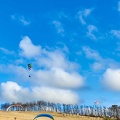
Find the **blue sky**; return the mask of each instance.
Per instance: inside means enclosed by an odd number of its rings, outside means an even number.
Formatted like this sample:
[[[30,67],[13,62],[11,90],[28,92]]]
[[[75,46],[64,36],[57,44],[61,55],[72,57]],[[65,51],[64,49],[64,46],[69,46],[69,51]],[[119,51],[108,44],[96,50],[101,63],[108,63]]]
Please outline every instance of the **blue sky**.
[[[93,105],[96,100],[98,100],[102,106],[110,106],[114,104],[120,105],[120,58],[120,10],[120,1],[118,0],[111,1],[107,0],[105,1],[91,0],[76,0],[72,1],[64,0],[36,0],[32,1],[28,0],[14,1],[5,0],[0,3],[0,13],[1,17],[0,22],[0,88],[0,102],[27,102],[32,101],[43,100],[58,103],[74,104],[78,104]],[[28,62],[32,64],[32,68],[30,72],[27,67]],[[30,73],[31,77],[28,77]]]

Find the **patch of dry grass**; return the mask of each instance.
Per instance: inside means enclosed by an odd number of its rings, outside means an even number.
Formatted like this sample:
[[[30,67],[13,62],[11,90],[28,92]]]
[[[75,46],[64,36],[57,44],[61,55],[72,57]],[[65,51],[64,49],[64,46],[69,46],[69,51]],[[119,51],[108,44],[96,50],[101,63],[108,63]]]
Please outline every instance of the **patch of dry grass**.
[[[71,115],[65,115],[53,112],[37,112],[31,111],[33,112],[23,111],[0,111],[0,120],[33,120],[36,115],[43,113],[47,113],[53,115],[54,119],[57,120],[103,120],[102,118],[96,117],[86,117],[88,116],[84,117],[86,116]],[[42,118],[38,118],[37,120],[49,120],[51,119],[44,117],[40,117]]]

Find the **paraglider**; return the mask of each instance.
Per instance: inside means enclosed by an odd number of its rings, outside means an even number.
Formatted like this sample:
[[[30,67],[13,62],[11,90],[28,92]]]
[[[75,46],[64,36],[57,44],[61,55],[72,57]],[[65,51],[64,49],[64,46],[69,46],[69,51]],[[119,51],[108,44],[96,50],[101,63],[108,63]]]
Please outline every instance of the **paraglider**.
[[[32,64],[29,63],[28,66],[28,70],[30,71],[32,67]],[[31,75],[28,76],[31,77]]]
[[[32,120],[35,120],[40,117],[47,117],[52,119],[53,120],[54,120],[54,117],[52,115],[48,114],[39,114]]]
[[[31,70],[32,66],[32,64],[28,64],[28,70]]]
[[[100,102],[98,100],[93,103],[96,105],[100,105]]]

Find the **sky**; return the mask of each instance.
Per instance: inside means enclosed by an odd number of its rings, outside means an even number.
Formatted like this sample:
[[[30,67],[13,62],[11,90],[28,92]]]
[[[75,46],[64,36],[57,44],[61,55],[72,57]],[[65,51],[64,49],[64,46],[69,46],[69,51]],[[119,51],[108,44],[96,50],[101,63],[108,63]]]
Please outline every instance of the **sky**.
[[[99,101],[101,106],[120,105],[120,1],[118,0],[74,0],[33,0],[22,0],[18,1],[12,0],[5,0],[0,2],[0,74],[0,103],[7,102],[28,102],[40,100],[57,103],[90,105],[94,105],[94,101]],[[28,70],[28,66],[29,62],[32,66],[31,70]]]

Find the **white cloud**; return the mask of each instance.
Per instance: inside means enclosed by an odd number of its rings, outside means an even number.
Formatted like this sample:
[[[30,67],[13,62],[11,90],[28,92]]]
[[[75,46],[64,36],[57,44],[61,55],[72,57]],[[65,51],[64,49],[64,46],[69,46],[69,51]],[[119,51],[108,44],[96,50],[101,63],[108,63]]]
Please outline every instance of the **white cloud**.
[[[0,64],[0,71],[1,73],[12,74],[12,75],[17,77],[17,80],[22,80],[23,83],[25,79],[25,82],[28,78],[29,73],[27,68],[27,64],[25,69],[24,67],[19,65],[18,67],[18,65],[10,64]]]
[[[86,46],[83,47],[83,51],[84,51],[87,58],[92,59],[99,61],[103,60],[102,59],[98,52]]]
[[[90,16],[90,14],[92,10],[93,9],[85,9],[83,12],[83,14],[86,18],[89,14]]]
[[[20,42],[19,46],[21,49],[20,54],[25,57],[29,58],[34,57],[38,55],[40,55],[41,49],[41,48],[42,47],[38,46],[33,45],[33,44],[29,37],[27,36],[23,37],[23,38]]]
[[[27,20],[26,19],[24,16],[12,15],[11,14],[11,18],[14,20],[16,20],[20,22],[25,26],[30,25],[31,22]]]
[[[48,50],[44,49],[44,51],[42,50],[44,52],[40,53],[42,54],[40,58],[37,59],[38,62],[40,66],[43,66],[48,69],[49,68],[55,67],[64,69],[69,71],[74,70],[78,68],[78,65],[75,63],[69,61],[66,57],[65,52],[64,54],[61,50],[57,49],[50,51],[52,50]]]
[[[35,79],[37,81],[33,84],[42,85],[46,85],[51,86],[57,88],[72,89],[74,89],[82,87],[84,84],[84,78],[76,72],[69,72],[62,70],[64,69],[57,68],[53,68],[49,70],[45,70],[35,71],[35,77],[33,77],[33,83]]]
[[[62,25],[61,22],[54,20],[53,23],[55,25],[55,29],[56,28],[58,33],[62,35],[64,35],[64,30]]]
[[[99,62],[94,62],[96,63],[92,64],[92,69],[97,70],[101,70],[105,67],[103,63]]]
[[[112,37],[116,37],[119,41],[120,38],[120,30],[111,30],[111,32],[110,32],[112,35]],[[115,55],[119,56],[120,46],[120,42],[118,41],[116,41],[117,43],[117,47],[114,54],[117,54]]]
[[[120,91],[120,69],[116,69],[108,68],[103,75],[103,80],[102,81],[103,85],[109,89],[117,91]]]
[[[14,77],[12,81],[17,81],[14,83],[15,82],[10,82],[2,83],[1,86],[1,90],[2,98],[9,101],[22,101],[24,97],[26,101],[29,100],[29,101],[41,99],[52,102],[74,103],[78,102],[79,97],[76,92],[73,92],[74,89],[76,89],[80,88],[84,86],[84,78],[83,76],[79,74],[78,70],[79,66],[78,64],[70,61],[67,55],[66,49],[67,49],[68,52],[68,48],[64,48],[63,49],[56,47],[54,49],[48,48],[42,48],[42,47],[38,45],[38,46],[34,45],[28,36],[26,36],[20,41],[19,48],[20,46],[19,55],[17,60],[15,56],[15,60],[11,63],[7,64],[0,64],[0,71],[1,73],[10,74]],[[29,60],[30,61],[31,60],[32,66],[33,66],[31,71],[28,71],[27,66],[28,58]],[[30,85],[25,88],[16,84],[19,82],[23,84],[27,82]],[[45,94],[43,97],[40,93],[40,95],[35,91],[37,90],[41,91],[41,93]],[[29,75],[30,73],[31,77],[29,79]],[[10,85],[12,87],[6,87]],[[60,96],[62,96],[61,100]],[[29,59],[29,58],[33,58],[31,59]],[[16,96],[14,95],[17,94]],[[51,93],[51,98],[50,96]]]
[[[98,31],[97,27],[93,25],[90,25],[86,28],[88,29],[87,36],[92,39],[95,40],[97,39],[95,35],[95,31],[96,33]]]
[[[40,47],[33,44],[32,43],[28,37],[24,37],[23,40],[20,41],[20,47],[22,50],[20,51],[20,55],[22,55],[28,58],[36,56],[34,59],[34,62],[33,67],[30,73],[28,71],[27,67],[27,63],[25,62],[26,64],[24,69],[24,67],[20,65],[18,67],[18,63],[17,61],[17,65],[11,64],[12,65],[0,65],[0,71],[3,72],[5,71],[5,73],[12,73],[16,75],[17,76],[21,76],[21,78],[26,80],[28,76],[28,73],[32,75],[30,82],[34,82],[36,80],[35,84],[49,85],[54,87],[72,89],[79,88],[83,86],[84,84],[84,79],[77,71],[79,67],[79,65],[73,62],[70,62],[67,58],[65,54],[59,49],[58,48],[53,50],[40,49]],[[37,67],[40,69],[34,70],[33,68],[34,68],[34,64],[38,66]],[[20,64],[24,64],[22,63],[20,62]],[[16,62],[14,63],[16,64]]]
[[[118,1],[118,12],[120,12],[120,1]]]
[[[16,83],[12,82],[3,83],[1,84],[2,90],[1,89],[2,97],[0,97],[6,101],[13,102],[13,101],[18,102],[26,102],[34,100],[40,100],[42,99],[46,101],[55,102],[73,103],[77,103],[79,98],[77,94],[78,93],[72,92],[72,89],[74,89],[82,87],[84,83],[83,78],[82,76],[77,73],[72,72],[74,73],[65,72],[64,70],[60,69],[55,69],[46,71],[44,70],[31,71],[30,73],[32,77],[30,78],[28,77],[29,73],[27,69],[26,67],[26,69],[21,66],[8,65],[10,66],[3,66],[0,70],[2,73],[4,69],[6,72],[11,74],[14,73],[14,75],[18,76],[17,80],[13,80],[16,81],[24,83],[26,81],[32,85],[32,91],[29,90],[30,86],[28,86],[25,88],[24,88],[20,86]],[[36,89],[40,91],[37,94]],[[42,96],[42,92],[44,94],[46,95]],[[58,97],[62,96],[62,98],[61,99]],[[40,92],[41,94],[39,94]],[[8,86],[10,87],[7,87]],[[38,87],[35,87],[36,86]],[[39,87],[40,86],[42,87]],[[44,90],[46,91],[43,91]],[[33,97],[30,97],[31,96]]]
[[[24,25],[28,25],[32,22],[26,20],[24,17],[25,16],[21,16],[19,19],[23,24]]]
[[[84,52],[87,58],[90,59],[94,60],[92,64],[89,66],[91,66],[93,70],[97,71],[101,70],[105,68],[105,60],[100,56],[98,52],[88,47],[84,46],[83,49]]]
[[[6,54],[13,55],[16,53],[14,51],[10,51],[6,49],[1,47],[0,50]]]
[[[111,30],[111,34],[118,38],[120,38],[120,30]]]
[[[78,16],[81,23],[81,24],[85,25],[86,23],[85,18],[86,20],[86,16],[87,18],[90,14],[92,10],[93,9],[86,9],[82,11],[80,11],[78,12]]]
[[[78,103],[79,99],[78,95],[75,93],[69,90],[58,89],[46,87],[33,87],[31,90],[20,86],[17,83],[9,81],[5,83],[1,83],[1,93],[2,93],[0,97],[2,99],[4,99],[4,101],[9,102],[28,102],[36,100],[36,101],[38,100],[42,100],[52,102],[59,103],[74,104]]]
[[[85,20],[84,20],[82,15],[79,15],[79,19],[82,24],[85,25],[86,24]]]
[[[35,60],[38,67],[41,68],[45,68],[41,70],[39,69],[35,71],[33,69],[31,72],[32,76],[31,80],[33,83],[35,79],[37,81],[33,84],[38,84],[47,85],[55,87],[62,88],[73,89],[81,87],[84,85],[84,79],[77,71],[77,70],[79,66],[75,63],[71,62],[67,59],[65,54],[61,51],[58,49],[56,49],[52,51],[49,50],[49,51],[45,49],[41,49],[41,55],[36,57]],[[28,38],[25,38],[24,41],[22,39],[23,44],[22,46],[23,50],[22,51],[22,55],[29,57],[36,55],[34,54],[39,53],[39,49],[36,53],[35,51],[33,48],[36,48],[33,44],[31,45],[35,47],[32,48],[27,41],[27,43],[26,44],[26,39],[28,40]],[[21,72],[19,71],[23,71],[23,76],[27,75],[27,71],[22,68],[20,70],[20,65],[19,68],[14,66],[15,70],[8,66],[8,68],[12,71],[17,72],[19,73],[15,73],[19,75]],[[30,46],[31,49],[34,53],[29,52],[27,46]],[[22,69],[24,70],[21,70]]]
[[[119,65],[119,63],[118,63],[112,59],[107,58],[103,58],[98,52],[88,47],[84,46],[83,48],[83,52],[85,53],[86,58],[93,60],[90,62],[92,64],[89,64],[91,68],[95,71],[105,70],[105,69],[110,67],[111,68],[117,68]]]
[[[35,82],[38,84],[50,84],[48,85],[60,88],[65,88],[69,89],[82,87],[84,84],[84,79],[77,71],[79,67],[78,64],[71,62],[67,59],[65,53],[58,49],[56,49],[52,51],[44,49],[44,50],[41,54],[41,56],[36,59],[38,65],[43,67],[45,69],[36,71],[32,74],[34,74],[35,78],[33,78],[34,81],[34,79],[38,80]]]
[[[27,68],[27,63],[25,68],[21,67],[23,66],[9,65],[0,65],[0,71],[1,73],[12,74],[17,77],[15,81],[21,81],[22,79],[22,82],[28,81],[33,84],[36,85],[48,86],[52,86],[53,88],[70,89],[76,89],[84,86],[84,78],[77,72],[73,70],[69,71],[65,70],[62,68],[54,68],[39,70],[41,69],[35,70],[32,68],[32,69],[30,72]],[[29,78],[29,73],[31,76],[31,78]]]
[[[5,83],[1,83],[1,87],[0,85],[1,89],[1,94],[0,98],[5,101],[8,102],[12,102],[15,101],[13,102],[21,101],[21,99],[25,99],[27,94],[25,93],[28,93],[28,90],[23,88],[24,87],[19,86],[18,84],[14,82],[9,81]]]
[[[58,89],[46,87],[40,87],[42,88],[38,87],[34,87],[36,88],[33,88],[33,93],[37,94],[35,95],[38,96],[38,99],[41,98],[46,101],[48,101],[58,103],[74,104],[75,104],[79,102],[79,98],[78,95],[70,90]],[[42,94],[40,94],[36,91],[38,91]]]

